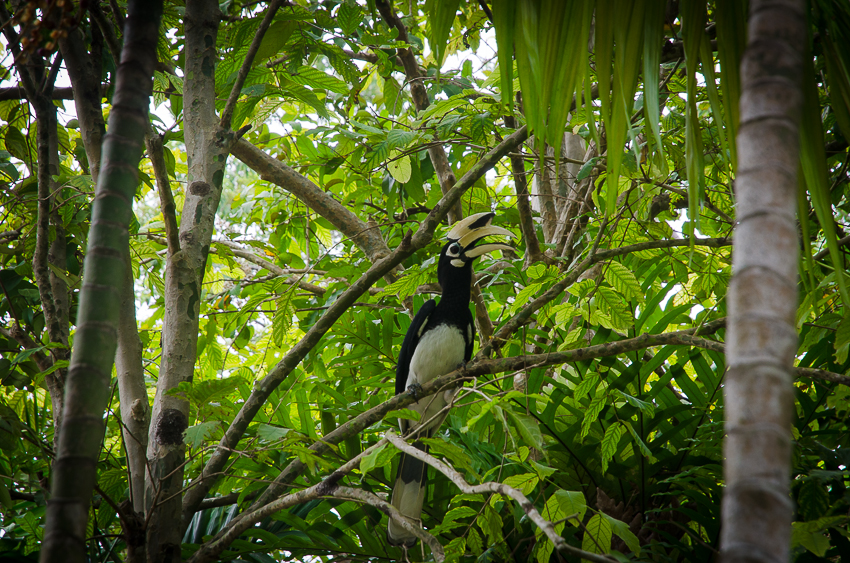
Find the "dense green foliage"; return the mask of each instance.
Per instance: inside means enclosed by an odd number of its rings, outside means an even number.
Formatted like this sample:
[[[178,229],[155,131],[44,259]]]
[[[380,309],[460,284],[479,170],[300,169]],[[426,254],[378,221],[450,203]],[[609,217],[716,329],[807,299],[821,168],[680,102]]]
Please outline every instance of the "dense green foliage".
[[[718,548],[723,477],[723,322],[731,264],[734,197],[732,111],[714,25],[697,25],[700,43],[690,52],[678,17],[646,38],[660,68],[660,88],[645,87],[642,72],[625,98],[578,105],[563,130],[579,136],[582,156],[557,152],[564,160],[540,158],[542,133],[523,146],[520,171],[506,158],[462,196],[463,215],[494,210],[497,224],[518,233],[517,253],[476,263],[483,304],[495,329],[570,274],[579,277],[504,341],[497,355],[512,357],[611,344],[613,355],[597,348],[577,362],[532,365],[519,371],[486,375],[466,385],[429,451],[461,472],[470,484],[496,480],[521,490],[569,543],[587,551],[646,561],[708,561]],[[436,3],[397,3],[432,105],[416,112],[395,49],[404,46],[371,2],[306,1],[280,9],[263,41],[235,111],[233,129],[251,125],[244,139],[308,178],[396,248],[443,194],[426,148],[442,144],[458,179],[511,132],[496,55],[494,27],[477,1],[458,2],[458,17],[440,28]],[[186,476],[189,486],[255,386],[372,262],[326,215],[231,156],[200,298],[200,330],[194,381],[173,391],[190,399]],[[801,264],[798,366],[814,370],[798,377],[793,433],[794,554],[800,562],[849,559],[847,478],[850,325],[827,247],[821,214],[810,210],[825,203],[837,240],[850,228],[846,104],[831,102],[850,93],[847,68],[831,66],[849,47],[850,12],[842,3],[812,2],[813,66],[810,79],[819,92],[808,108],[821,117],[828,201],[801,198],[801,235],[809,257]],[[295,490],[313,484],[375,443],[411,411],[397,410],[320,456],[307,448],[324,435],[393,396],[397,353],[413,312],[436,292],[436,260],[447,224],[428,247],[405,261],[396,281],[382,280],[351,307],[274,392],[252,423],[209,496],[239,495],[230,504],[198,510],[184,537],[184,557],[220,530],[295,459],[309,468],[292,483]],[[1,100],[0,203],[0,356],[0,557],[33,558],[42,537],[55,428],[45,377],[68,366],[54,356],[32,267],[36,236],[36,127],[26,99]],[[403,553],[385,542],[386,515],[372,505],[325,497],[278,512],[234,541],[222,557],[251,561],[396,559]],[[462,495],[446,477],[432,470],[422,525],[440,540],[449,561],[548,561],[561,557],[517,504],[502,496]],[[159,373],[166,256],[164,225],[151,162],[144,159],[130,240],[145,377],[152,398]],[[59,100],[58,151],[54,220],[64,232],[67,261],[50,269],[70,287],[72,336],[93,187],[72,100]],[[188,178],[182,126],[183,93],[183,6],[167,3],[159,51],[163,69],[155,74],[153,125],[165,140],[165,161],[179,215]],[[89,527],[91,561],[120,560],[125,548],[116,506],[130,495],[118,397],[116,390],[109,409]],[[217,44],[216,90],[221,110],[263,14],[256,5],[227,2]],[[387,445],[368,454],[343,483],[379,494],[388,492],[399,452]],[[521,234],[515,174],[527,175],[541,255],[530,256]],[[693,346],[679,343],[618,352],[620,340],[709,326]],[[622,139],[617,176],[608,174],[609,159],[598,148],[612,109],[629,117],[608,130]],[[596,53],[574,78],[579,97],[597,83]],[[16,83],[11,51],[3,51],[3,86]],[[551,205],[567,228],[548,230],[545,206]],[[110,84],[116,64],[105,49],[104,82]],[[446,56],[441,67],[428,44],[436,36]],[[646,95],[660,96],[659,114],[643,104]],[[596,262],[596,253],[651,242],[610,255]],[[716,24],[716,6],[709,2],[705,22]],[[414,561],[431,555],[418,547],[407,554]],[[647,115],[659,115],[657,132]],[[518,127],[525,115],[513,108]]]

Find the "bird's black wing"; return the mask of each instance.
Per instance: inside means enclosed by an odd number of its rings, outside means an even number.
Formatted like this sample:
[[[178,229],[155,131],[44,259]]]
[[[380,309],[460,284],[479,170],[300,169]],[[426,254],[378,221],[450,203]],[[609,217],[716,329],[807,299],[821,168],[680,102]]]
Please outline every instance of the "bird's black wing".
[[[406,391],[410,365],[414,352],[421,336],[421,332],[429,317],[436,306],[436,301],[432,299],[428,301],[419,309],[407,331],[398,358],[396,374],[396,395]]]
[[[468,322],[470,337],[468,343],[466,341],[464,362],[468,363],[471,359],[475,341],[476,337],[475,323],[471,315]]]

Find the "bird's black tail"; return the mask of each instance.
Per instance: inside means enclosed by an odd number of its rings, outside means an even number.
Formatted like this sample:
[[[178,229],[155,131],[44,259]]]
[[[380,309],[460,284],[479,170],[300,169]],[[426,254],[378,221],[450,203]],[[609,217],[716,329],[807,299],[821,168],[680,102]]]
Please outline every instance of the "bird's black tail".
[[[409,455],[402,453],[392,495],[391,504],[415,526],[420,526],[420,519],[426,488],[427,467],[425,463]],[[417,538],[390,518],[388,525],[387,537],[390,544],[395,545],[403,545],[409,548],[415,545]],[[413,443],[413,446],[423,451],[427,451],[427,446],[418,441]]]

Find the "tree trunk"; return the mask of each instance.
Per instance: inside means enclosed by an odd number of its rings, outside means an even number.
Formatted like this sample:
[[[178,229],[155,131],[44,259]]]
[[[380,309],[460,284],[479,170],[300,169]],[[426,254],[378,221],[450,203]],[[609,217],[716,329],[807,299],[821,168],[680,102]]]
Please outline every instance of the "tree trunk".
[[[738,135],[737,216],[732,279],[728,296],[729,318],[726,349],[728,372],[725,388],[726,417],[725,466],[726,487],[722,510],[721,559],[726,562],[789,561],[792,510],[789,488],[792,439],[790,425],[793,412],[793,362],[798,340],[794,325],[797,299],[798,242],[795,216],[799,146],[799,125],[803,97],[801,84],[806,28],[805,4],[800,0],[752,0],[750,4],[749,41],[742,63],[741,123]]]
[[[132,203],[137,183],[137,169],[141,156],[156,53],[157,36],[162,2],[130,2],[122,60],[118,69],[116,89],[108,136],[103,153],[102,172],[97,185],[85,264],[85,280],[81,293],[74,349],[68,374],[66,402],[53,474],[52,496],[48,504],[46,529],[40,557],[41,562],[83,563],[86,559],[85,547],[89,500],[96,480],[96,470],[104,428],[103,418],[110,394],[110,380],[115,348],[120,296],[127,262],[128,232]]]
[[[233,133],[220,130],[215,111],[215,66],[218,61],[216,46],[220,10],[215,0],[191,0],[186,3],[185,28],[186,79],[184,93],[186,101],[184,126],[189,168],[189,179],[179,232],[180,250],[168,256],[165,284],[166,309],[163,324],[161,365],[151,417],[147,457],[151,469],[146,487],[146,508],[148,512],[147,548],[149,561],[179,561],[181,552],[181,515],[185,449],[183,434],[188,424],[189,404],[185,397],[168,394],[182,383],[192,381],[196,359],[201,289],[216,210],[219,203],[226,159],[232,143],[223,137]]]

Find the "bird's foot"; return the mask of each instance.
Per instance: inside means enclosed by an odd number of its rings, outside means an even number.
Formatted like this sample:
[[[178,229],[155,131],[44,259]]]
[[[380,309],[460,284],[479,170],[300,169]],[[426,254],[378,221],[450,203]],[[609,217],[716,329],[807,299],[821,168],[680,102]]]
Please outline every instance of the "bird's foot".
[[[462,375],[465,376],[467,371],[467,362],[465,361],[461,361],[456,367],[457,370],[460,370]]]
[[[421,391],[422,387],[419,383],[414,383],[407,387],[407,391],[414,399],[418,400],[418,395]]]

